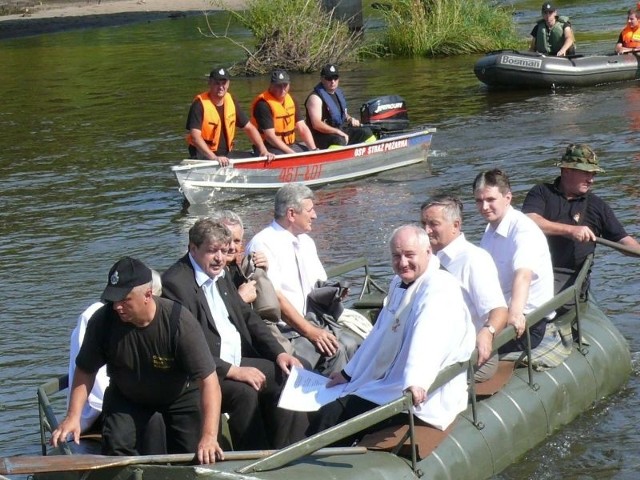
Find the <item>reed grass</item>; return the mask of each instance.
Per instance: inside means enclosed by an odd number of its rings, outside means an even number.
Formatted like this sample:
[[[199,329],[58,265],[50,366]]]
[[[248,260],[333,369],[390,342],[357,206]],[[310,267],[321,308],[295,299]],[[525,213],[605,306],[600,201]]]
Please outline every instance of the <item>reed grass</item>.
[[[450,56],[510,48],[527,48],[526,40],[518,38],[512,10],[493,0],[391,0],[372,5],[386,24],[378,34],[369,30],[351,31],[346,20],[335,19],[333,10],[325,11],[320,0],[248,0],[247,9],[241,11],[225,8],[224,0],[212,0],[228,12],[231,18],[252,32],[255,44],[250,46],[243,45],[225,34],[217,34],[210,29],[209,35],[216,38],[225,38],[245,51],[245,62],[235,67],[250,75],[264,74],[276,68],[305,73],[316,72],[327,62],[342,64],[354,62],[364,57],[389,55],[404,57],[429,56]]]
[[[470,2],[466,0],[388,0],[381,12],[386,24],[380,43],[385,53],[406,57],[425,56],[448,56],[472,53],[483,53],[493,50],[509,48],[526,48],[526,41],[517,36],[512,9],[495,1],[477,0]]]

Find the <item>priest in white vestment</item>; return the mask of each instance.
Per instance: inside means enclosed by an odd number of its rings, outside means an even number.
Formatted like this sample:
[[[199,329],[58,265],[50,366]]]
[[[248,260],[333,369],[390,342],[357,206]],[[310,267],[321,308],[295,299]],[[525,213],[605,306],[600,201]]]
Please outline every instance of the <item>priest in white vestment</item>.
[[[441,269],[438,259],[431,254],[430,241],[425,231],[414,225],[406,225],[395,230],[389,242],[393,269],[396,275],[392,280],[384,306],[372,331],[342,371],[331,374],[328,386],[347,383],[342,397],[322,407],[312,420],[307,434],[316,433],[371,409],[399,398],[407,390],[412,392],[414,403],[413,414],[421,420],[442,430],[446,429],[460,412],[466,408],[468,399],[466,371],[427,396],[427,392],[440,370],[454,363],[468,360],[475,346],[475,329],[463,298],[460,284],[452,275]],[[393,419],[394,423],[406,422],[406,415],[402,414]]]

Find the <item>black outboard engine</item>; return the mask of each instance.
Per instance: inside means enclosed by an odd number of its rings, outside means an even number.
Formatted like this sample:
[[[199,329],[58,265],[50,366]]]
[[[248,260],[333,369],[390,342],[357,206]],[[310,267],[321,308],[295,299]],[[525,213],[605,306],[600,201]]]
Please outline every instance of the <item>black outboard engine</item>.
[[[405,100],[401,96],[395,95],[388,95],[375,98],[363,104],[360,109],[360,115],[361,123],[371,127],[374,133],[385,133],[409,129],[409,119]]]

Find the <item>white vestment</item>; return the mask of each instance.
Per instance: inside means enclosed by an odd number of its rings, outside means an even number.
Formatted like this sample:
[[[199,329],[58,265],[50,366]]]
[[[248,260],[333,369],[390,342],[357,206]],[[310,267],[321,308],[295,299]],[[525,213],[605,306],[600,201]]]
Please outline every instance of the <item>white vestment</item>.
[[[437,257],[431,255],[427,270],[407,289],[401,288],[401,279],[397,276],[392,279],[385,304],[372,331],[343,370],[351,379],[346,386],[343,395],[353,394],[380,405],[398,399],[409,386],[416,386],[428,390],[441,369],[456,362],[467,361],[475,347],[475,329],[464,301],[459,282],[449,273],[441,269]],[[423,421],[443,430],[449,426],[459,412],[463,411],[468,404],[467,375],[465,371],[442,387],[427,395],[427,399],[414,409],[414,414]]]

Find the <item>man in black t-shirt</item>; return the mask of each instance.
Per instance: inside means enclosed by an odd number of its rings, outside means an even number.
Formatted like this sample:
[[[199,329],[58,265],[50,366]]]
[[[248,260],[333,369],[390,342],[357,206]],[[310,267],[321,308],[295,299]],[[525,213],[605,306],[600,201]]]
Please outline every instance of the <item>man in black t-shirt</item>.
[[[83,343],[77,358],[67,416],[53,433],[51,441],[54,446],[70,437],[78,444],[80,433],[80,414],[99,368],[106,364],[110,382],[104,397],[103,410],[102,451],[109,455],[137,455],[146,425],[153,414],[158,411],[163,415],[167,431],[167,449],[169,453],[182,453],[195,452],[200,463],[215,463],[216,458],[224,458],[217,440],[219,425],[221,395],[214,362],[199,326],[191,314],[178,303],[152,296],[150,269],[136,258],[124,257],[111,268],[102,298],[106,304],[93,315],[88,324]]]
[[[601,198],[590,192],[597,173],[603,173],[595,153],[587,144],[570,144],[558,165],[561,169],[561,175],[552,183],[538,184],[531,189],[525,198],[522,209],[543,231],[547,237],[554,269],[564,269],[570,274],[578,271],[589,254],[595,252],[595,241],[598,236],[633,248],[640,248],[638,242],[626,232],[609,205]],[[559,290],[572,283],[560,285]]]
[[[222,166],[228,166],[230,154],[233,148],[236,128],[241,128],[247,135],[254,146],[254,150],[261,156],[266,156],[269,161],[273,160],[274,155],[268,152],[258,131],[228,91],[230,83],[230,77],[228,71],[220,66],[209,73],[209,90],[196,96],[189,111],[186,127],[188,131],[187,140],[189,147],[190,158],[217,160]],[[236,155],[237,159],[242,155]]]

